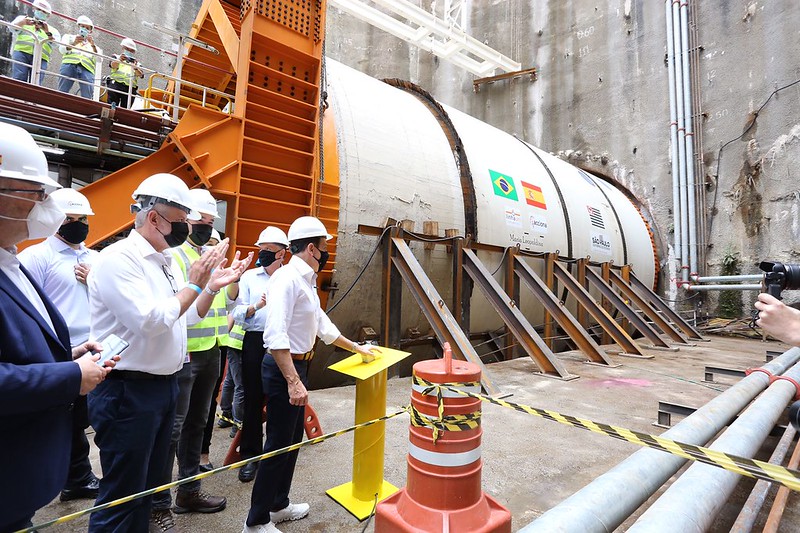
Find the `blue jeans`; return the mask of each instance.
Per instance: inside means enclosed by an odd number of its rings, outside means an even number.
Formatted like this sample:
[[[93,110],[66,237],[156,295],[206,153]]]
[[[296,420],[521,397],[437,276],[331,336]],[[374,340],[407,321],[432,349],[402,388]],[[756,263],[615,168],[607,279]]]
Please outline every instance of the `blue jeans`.
[[[21,81],[30,82],[31,68],[34,55],[19,51],[13,51],[12,56],[12,60],[15,61],[12,65],[12,78]],[[41,68],[39,78],[39,85],[43,84],[45,72],[48,66],[48,61],[42,59],[41,64]]]
[[[174,375],[161,379],[134,380],[120,379],[118,374],[100,383],[88,396],[89,419],[96,432],[95,442],[99,448],[103,477],[100,482],[98,504],[109,502],[159,485],[159,477],[166,463],[170,437],[174,423],[175,408],[178,392],[177,380]],[[152,497],[146,497],[93,513],[90,518],[89,531],[93,533],[122,533],[148,531]]]
[[[69,93],[75,83],[75,79],[80,80],[79,84],[80,94],[83,98],[91,99],[93,94],[94,73],[90,72],[80,64],[66,64],[62,63],[60,71],[61,77],[59,83],[58,90],[62,92]]]
[[[221,396],[220,405],[223,415],[232,417],[236,422],[241,422],[243,414],[244,404],[244,393],[242,385],[242,351],[229,347],[227,358],[228,363],[226,376],[223,384]]]
[[[215,347],[210,350],[190,353],[191,359],[178,374],[178,382],[179,392],[167,466],[162,472],[159,484],[165,484],[172,481],[172,467],[176,456],[178,464],[179,480],[199,474],[200,453],[211,400],[214,394],[214,389],[219,373],[219,348]],[[153,510],[163,510],[171,508],[171,491],[163,491],[153,495]],[[189,493],[199,490],[201,484],[199,480],[178,487],[177,491]]]

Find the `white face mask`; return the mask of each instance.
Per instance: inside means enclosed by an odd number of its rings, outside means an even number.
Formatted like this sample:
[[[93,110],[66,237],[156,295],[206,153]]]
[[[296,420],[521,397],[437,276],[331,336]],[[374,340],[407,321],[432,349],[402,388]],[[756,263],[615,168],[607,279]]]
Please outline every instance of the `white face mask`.
[[[18,221],[26,221],[28,233],[27,239],[38,239],[50,237],[56,233],[66,218],[66,216],[53,199],[49,196],[44,200],[40,202],[6,194],[0,192],[0,196],[4,196],[15,199],[32,202],[35,204],[25,219],[0,215],[2,219]]]

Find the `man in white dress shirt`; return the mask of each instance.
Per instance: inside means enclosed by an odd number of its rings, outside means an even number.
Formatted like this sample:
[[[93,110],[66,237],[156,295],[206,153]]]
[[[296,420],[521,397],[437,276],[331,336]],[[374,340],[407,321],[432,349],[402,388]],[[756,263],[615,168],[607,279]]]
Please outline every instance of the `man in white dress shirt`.
[[[97,252],[89,249],[83,243],[89,233],[88,216],[94,215],[88,199],[78,191],[70,188],[62,188],[50,195],[66,216],[57,233],[39,244],[26,248],[17,256],[36,282],[40,285],[64,318],[68,327],[72,347],[78,346],[89,340],[89,306],[86,279],[91,263]],[[61,502],[83,498],[96,499],[100,482],[92,471],[89,455],[90,447],[85,431],[89,424],[86,397],[81,395],[75,402],[72,410],[73,426],[69,471],[66,483],[60,495]]]
[[[244,411],[242,415],[242,424],[240,446],[241,458],[246,459],[260,454],[263,447],[263,423],[262,414],[264,402],[264,390],[262,385],[261,370],[264,357],[263,335],[266,321],[266,291],[271,277],[282,265],[289,242],[285,233],[277,227],[269,226],[262,231],[256,243],[259,248],[257,267],[244,273],[240,282],[239,304],[232,313],[234,321],[240,324],[245,331],[242,348],[240,370],[244,395]],[[238,475],[240,482],[251,482],[255,477],[258,463],[251,463],[241,468]]]
[[[189,234],[188,217],[199,218],[192,211],[188,188],[178,177],[168,174],[157,174],[144,180],[134,192],[135,226],[128,237],[111,245],[102,251],[88,278],[91,316],[91,337],[101,340],[114,333],[130,344],[118,364],[119,373],[105,382],[88,397],[90,421],[96,432],[95,441],[99,448],[103,474],[97,503],[101,504],[156,486],[168,455],[178,392],[176,373],[182,367],[187,347],[187,316],[193,323],[205,316],[216,292],[241,276],[242,265],[237,256],[230,268],[224,268],[228,240],[205,252],[188,270],[188,283],[183,286],[181,271],[166,250],[182,243]],[[92,513],[88,531],[97,532],[148,531],[152,497],[147,497]]]
[[[318,218],[307,216],[295,220],[290,227],[288,234],[292,256],[289,262],[272,276],[266,300],[267,313],[263,340],[269,354],[264,357],[262,373],[264,391],[267,397],[267,436],[264,453],[276,450],[301,441],[304,427],[304,409],[308,402],[307,379],[309,362],[313,356],[313,347],[318,337],[327,343],[372,359],[374,347],[357,344],[343,336],[321,308],[316,286],[317,275],[323,268],[328,258],[327,243],[332,237]],[[275,525],[283,521],[303,519],[310,511],[307,503],[290,504],[289,493],[297,457],[297,450],[260,461],[251,497],[251,507],[242,533],[272,533],[279,532]]]

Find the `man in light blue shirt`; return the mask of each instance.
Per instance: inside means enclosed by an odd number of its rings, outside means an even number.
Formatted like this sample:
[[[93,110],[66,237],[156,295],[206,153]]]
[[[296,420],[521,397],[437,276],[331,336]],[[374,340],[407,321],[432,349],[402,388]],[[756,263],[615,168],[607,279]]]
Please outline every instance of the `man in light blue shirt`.
[[[86,277],[97,252],[87,248],[83,242],[88,234],[88,216],[94,215],[88,200],[82,193],[70,188],[64,188],[53,192],[51,196],[58,206],[67,216],[56,234],[36,245],[29,247],[18,254],[18,259],[44,291],[64,318],[68,326],[71,346],[76,347],[88,341],[90,328],[88,290],[86,284]],[[75,401],[72,413],[73,423],[69,473],[65,485],[60,495],[61,502],[82,498],[96,499],[100,483],[92,471],[89,455],[90,446],[84,430],[89,426],[86,396],[79,396]]]
[[[239,304],[232,313],[235,322],[241,324],[245,332],[242,349],[241,375],[244,394],[244,406],[242,418],[242,433],[240,443],[240,451],[242,458],[250,458],[262,453],[263,443],[262,415],[264,394],[261,377],[261,368],[264,356],[263,339],[266,317],[266,290],[272,275],[282,264],[289,242],[285,233],[277,227],[269,226],[262,231],[256,244],[260,249],[256,268],[244,273],[240,281]],[[239,479],[243,482],[253,481],[258,463],[251,463],[239,470]]]

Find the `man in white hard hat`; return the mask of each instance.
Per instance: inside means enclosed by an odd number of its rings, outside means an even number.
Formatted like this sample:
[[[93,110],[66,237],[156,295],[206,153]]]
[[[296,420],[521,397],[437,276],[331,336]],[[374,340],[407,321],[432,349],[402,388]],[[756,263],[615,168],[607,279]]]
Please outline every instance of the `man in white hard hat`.
[[[89,231],[88,216],[94,215],[88,199],[78,191],[70,188],[63,188],[52,192],[51,197],[66,216],[57,233],[38,244],[28,247],[18,255],[20,262],[40,286],[65,319],[69,330],[71,346],[80,346],[89,340],[89,305],[86,278],[91,264],[97,253],[83,245]],[[100,482],[93,473],[89,457],[90,446],[84,430],[89,426],[86,398],[82,396],[75,401],[73,409],[73,430],[69,474],[60,496],[61,502],[81,498],[96,499]]]
[[[211,306],[204,319],[188,327],[187,356],[183,368],[177,373],[179,392],[168,466],[162,473],[161,484],[171,482],[174,459],[177,453],[179,478],[184,478],[197,475],[199,471],[201,448],[210,405],[219,375],[220,359],[220,346],[226,342],[228,331],[227,308],[233,304],[238,296],[238,285],[235,280],[223,291],[215,290]],[[212,234],[214,220],[219,217],[216,202],[210,192],[204,189],[189,190],[189,198],[201,219],[189,223],[191,231],[186,242],[168,250],[181,272],[181,279],[186,280],[191,267],[206,250],[205,246]],[[174,509],[176,513],[198,512],[211,513],[223,510],[227,503],[226,498],[212,495],[200,490],[201,482],[197,481],[178,486]],[[153,496],[152,522],[164,530],[172,523],[171,508],[172,504],[170,491],[164,491]],[[242,271],[247,267],[252,257],[252,253],[242,263]]]
[[[31,82],[31,66],[33,62],[34,47],[37,40],[42,42],[42,51],[38,84],[41,85],[50,60],[54,43],[58,43],[61,39],[59,31],[54,27],[48,24],[47,20],[52,13],[52,6],[45,0],[35,0],[32,4],[33,12],[32,16],[19,16],[11,23],[20,30],[15,30],[16,38],[12,53],[12,78],[21,81]]]
[[[107,103],[113,106],[130,107],[129,93],[135,98],[138,88],[138,79],[144,77],[140,63],[136,60],[137,47],[136,43],[130,38],[124,38],[121,42],[121,54],[114,54],[114,59],[110,63],[111,70],[110,79],[107,86],[108,90]]]
[[[77,18],[77,34],[70,34],[64,35],[62,44],[59,48],[62,55],[62,60],[60,70],[61,77],[59,81],[58,90],[62,92],[70,92],[76,80],[79,84],[80,95],[84,98],[92,98],[97,56],[99,49],[95,44],[92,34],[94,26],[92,20],[84,14]]]
[[[262,454],[263,444],[262,416],[264,397],[261,376],[262,362],[264,358],[263,337],[266,318],[265,304],[267,288],[272,276],[282,265],[289,242],[285,233],[277,227],[269,226],[262,231],[255,244],[260,248],[256,268],[245,272],[240,282],[240,302],[233,312],[234,321],[242,325],[245,333],[242,344],[241,360],[229,364],[229,369],[233,366],[233,372],[240,375],[243,392],[243,412],[239,414],[242,424],[240,446],[240,455],[244,459]],[[241,468],[238,475],[240,482],[251,482],[255,477],[258,463],[251,463]]]
[[[267,398],[267,435],[264,452],[270,452],[301,441],[304,427],[304,406],[308,403],[307,380],[309,362],[313,355],[313,347],[317,337],[329,344],[360,354],[365,358],[374,358],[377,349],[366,345],[360,345],[343,336],[321,308],[316,286],[317,275],[323,268],[328,258],[327,243],[332,237],[318,218],[307,216],[294,220],[288,231],[292,259],[272,276],[266,300],[266,320],[263,342],[269,354],[265,355],[262,370],[264,391]],[[276,523],[304,518],[310,511],[307,503],[290,504],[289,496],[297,455],[296,451],[260,461],[251,497],[251,506],[242,533],[276,533]]]
[[[100,346],[90,341],[71,349],[68,327],[58,310],[16,257],[16,245],[25,240],[49,237],[58,230],[65,216],[49,194],[61,186],[48,176],[48,166],[44,155],[27,132],[18,127],[0,123],[0,403],[3,407],[0,423],[4,433],[0,443],[0,499],[3,503],[0,515],[0,531],[14,531],[29,526],[36,510],[50,502],[64,486],[68,473],[72,427],[72,403],[81,395],[85,395],[101,382],[108,373],[113,362],[102,368],[96,362],[100,357],[87,352]]]
[[[199,321],[211,307],[215,293],[240,277],[246,264],[236,259],[225,269],[228,240],[205,252],[187,271],[188,284],[183,282],[183,273],[166,249],[183,244],[189,233],[188,218],[195,215],[188,188],[180,178],[170,174],[156,174],[144,180],[133,193],[134,228],[126,238],[103,249],[88,276],[91,322],[90,338],[103,339],[113,333],[129,343],[114,374],[89,396],[89,414],[100,456],[103,473],[97,503],[102,504],[158,485],[167,462],[178,394],[177,373],[183,366],[187,343],[187,324]],[[148,531],[150,523],[151,496],[93,513],[90,518],[89,532]]]

